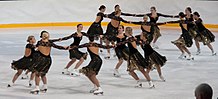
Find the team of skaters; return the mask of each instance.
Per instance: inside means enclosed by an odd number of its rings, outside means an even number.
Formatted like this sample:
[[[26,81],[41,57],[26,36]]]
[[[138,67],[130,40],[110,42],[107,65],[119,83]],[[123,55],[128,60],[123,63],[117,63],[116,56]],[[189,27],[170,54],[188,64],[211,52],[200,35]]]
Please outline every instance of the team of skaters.
[[[161,81],[166,81],[161,71],[161,67],[165,64],[167,60],[166,57],[161,55],[153,49],[158,48],[156,42],[161,35],[160,30],[158,26],[170,23],[178,23],[181,28],[182,32],[178,39],[171,42],[176,45],[182,54],[178,58],[190,60],[194,59],[187,47],[191,47],[193,43],[193,38],[197,47],[197,55],[201,54],[200,49],[199,42],[203,42],[203,44],[208,46],[212,50],[212,55],[217,55],[211,44],[215,40],[215,36],[203,25],[202,20],[199,13],[197,12],[192,13],[190,6],[185,9],[185,13],[181,12],[177,15],[174,16],[170,15],[165,15],[157,12],[155,7],[151,7],[150,10],[152,12],[145,14],[133,14],[125,13],[121,12],[119,5],[115,5],[115,11],[110,14],[105,14],[106,7],[103,5],[101,5],[98,12],[95,20],[89,28],[87,32],[88,33],[82,32],[83,28],[83,24],[78,24],[76,32],[68,36],[62,38],[54,39],[49,39],[49,32],[43,30],[40,35],[40,40],[36,43],[34,36],[29,36],[27,40],[28,44],[26,45],[25,54],[21,59],[12,62],[12,66],[11,67],[17,71],[13,78],[11,83],[8,84],[8,87],[12,87],[17,79],[22,73],[23,70],[27,70],[32,73],[29,82],[29,86],[32,86],[34,77],[35,75],[35,88],[29,92],[33,94],[37,94],[40,92],[46,92],[48,88],[47,87],[47,79],[46,75],[51,67],[52,61],[50,54],[52,47],[62,50],[69,50],[69,56],[70,60],[64,69],[62,73],[77,76],[81,73],[85,74],[94,86],[90,91],[90,93],[94,93],[96,95],[104,93],[100,85],[99,81],[96,77],[101,69],[102,64],[102,60],[98,53],[103,51],[100,49],[107,49],[108,55],[104,58],[109,59],[110,57],[110,49],[113,48],[118,58],[118,62],[114,70],[114,76],[119,77],[121,76],[118,71],[119,67],[122,65],[123,61],[127,61],[127,70],[134,79],[136,83],[135,87],[142,87],[142,83],[141,80],[136,73],[135,70],[139,70],[143,75],[148,82],[149,88],[156,88],[152,81],[149,72],[153,69],[157,69],[157,71]],[[142,32],[138,35],[133,35],[133,28],[129,27],[123,28],[125,27],[119,23],[122,22],[132,24],[140,25]],[[143,17],[143,20],[138,22],[128,21],[124,20],[121,16]],[[69,46],[60,46],[55,44],[55,42],[59,42],[67,40],[72,38],[74,39],[73,43]],[[178,21],[173,21],[158,23],[159,16],[160,17],[180,18]],[[104,18],[110,18],[111,20],[107,26],[106,32],[104,35],[101,23]],[[78,69],[82,63],[86,60],[88,54],[90,55],[91,59],[90,63],[86,66]],[[79,60],[71,73],[68,69],[70,66],[76,62],[76,60]],[[90,42],[83,44],[80,43],[84,36],[88,38]],[[139,46],[144,50],[144,56],[138,51],[137,46]],[[88,53],[81,52],[78,48],[87,48]],[[40,80],[42,80],[43,84],[41,88],[39,88]],[[100,44],[96,43],[97,40],[100,40]],[[103,45],[103,40],[107,44]],[[189,55],[187,56],[185,55],[185,51]]]

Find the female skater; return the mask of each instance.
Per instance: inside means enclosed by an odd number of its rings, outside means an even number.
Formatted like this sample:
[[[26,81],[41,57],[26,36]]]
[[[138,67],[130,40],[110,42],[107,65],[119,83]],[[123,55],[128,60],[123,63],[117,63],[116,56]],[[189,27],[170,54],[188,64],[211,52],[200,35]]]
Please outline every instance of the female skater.
[[[179,59],[183,59],[186,58],[188,60],[194,60],[194,58],[191,54],[189,50],[188,51],[187,47],[191,47],[193,43],[192,41],[192,37],[189,32],[187,28],[188,28],[187,25],[188,27],[187,23],[188,25],[189,21],[187,21],[184,19],[185,15],[183,12],[180,12],[179,15],[180,20],[176,21],[171,21],[166,23],[179,23],[180,27],[181,27],[182,33],[180,37],[178,37],[180,38],[174,41],[172,41],[173,45],[174,43],[182,53],[179,57]],[[185,56],[185,52],[187,52],[189,56],[187,57]]]
[[[99,50],[99,48],[103,48],[108,49],[114,47],[112,46],[104,46],[100,44],[98,44],[94,42],[94,38],[93,36],[89,36],[89,38],[90,42],[88,43],[83,44],[77,47],[80,48],[87,47],[87,49],[90,55],[91,59],[90,64],[89,62],[88,66],[84,67],[81,69],[80,68],[80,73],[81,73],[85,74],[94,85],[94,87],[91,91],[90,89],[90,93],[94,93],[95,95],[99,94],[103,94],[103,91],[101,87],[100,86],[98,79],[97,80],[96,76],[100,70],[102,64],[102,60],[98,54]],[[75,47],[74,45],[73,49]]]
[[[165,56],[162,56],[151,47],[150,44],[152,42],[154,30],[154,26],[157,25],[162,25],[167,23],[156,23],[156,24],[149,22],[147,22],[148,18],[148,17],[146,14],[143,18],[144,21],[140,22],[129,22],[137,25],[141,25],[142,32],[139,38],[138,38],[141,43],[141,47],[144,51],[144,56],[146,60],[147,61],[149,62],[149,66],[151,67],[155,66],[159,75],[159,76],[162,81],[166,81],[165,80],[162,74],[161,69],[161,68],[166,62],[167,61]],[[150,68],[149,67],[147,71],[150,72]]]
[[[143,69],[149,69],[148,63],[139,52],[137,49],[136,40],[136,38],[132,36],[133,32],[132,34],[132,29],[131,27],[127,27],[125,31],[125,35],[127,35],[128,39],[125,41],[118,44],[118,45],[127,43],[128,44],[129,52],[128,67],[127,71],[129,71],[129,74],[137,81],[137,85],[134,87],[142,87],[142,84],[139,78],[135,72],[133,71],[135,70],[139,70],[144,76],[148,81],[149,85],[149,88],[154,88],[154,86],[153,82],[152,82],[148,72],[147,72]]]
[[[137,17],[144,17],[146,15],[150,18],[150,22],[154,23],[158,23],[157,22],[160,16],[164,17],[168,17],[173,18],[175,17],[170,15],[165,15],[157,12],[156,7],[151,7],[150,9],[151,13],[144,14],[134,15]],[[157,47],[156,42],[161,35],[159,27],[156,25],[154,27],[154,35],[153,38],[154,36],[153,41],[152,47],[154,48],[157,48],[158,50],[158,45]]]
[[[144,53],[145,60],[149,62],[149,66],[153,67],[154,66],[157,70],[158,73],[161,80],[165,82],[165,80],[162,74],[161,67],[165,64],[167,60],[166,57],[161,55],[153,49],[150,45],[150,41],[147,40],[149,32],[142,32],[140,37],[141,41],[141,48],[143,49]],[[148,74],[150,72],[150,68],[148,68],[147,70]]]
[[[18,77],[22,74],[22,71],[30,68],[33,64],[33,56],[35,52],[35,46],[34,44],[36,41],[34,36],[28,36],[27,42],[29,42],[26,46],[25,53],[24,57],[18,60],[19,61],[14,61],[10,64],[12,65],[11,68],[14,68],[12,69],[17,70],[17,72],[14,76],[11,83],[7,85],[9,86],[7,87],[9,87],[13,86]],[[29,83],[29,86],[32,86],[33,79],[35,74],[32,71],[31,76]]]
[[[104,13],[106,9],[107,8],[103,5],[101,5],[99,9],[101,11],[97,13],[97,16],[95,20],[89,28],[87,32],[87,34],[92,36],[96,36],[97,38],[100,37],[100,44],[102,44],[103,30],[101,26],[101,23],[104,17],[106,17],[106,15]]]
[[[52,62],[50,54],[51,50],[51,46],[52,47],[59,49],[63,49],[65,50],[69,48],[67,47],[65,47],[59,46],[53,43],[55,42],[60,40],[61,39],[53,40],[49,40],[49,33],[46,31],[42,31],[41,34],[41,40],[37,42],[38,51],[37,51],[35,56],[34,54],[35,59],[34,57],[34,65],[33,65],[31,70],[34,71],[35,71],[36,75],[35,80],[35,85],[36,85],[34,89],[29,92],[33,94],[38,94],[40,90],[41,91],[46,92],[47,90],[47,79],[46,75],[48,72],[50,68]],[[41,76],[42,81],[44,85],[43,85],[42,89],[39,89],[40,78]]]
[[[111,20],[107,26],[107,29],[105,35],[106,41],[106,45],[108,46],[111,42],[113,45],[115,40],[116,42],[116,37],[118,33],[118,28],[120,24],[120,21],[127,23],[128,22],[120,17],[121,13],[121,10],[119,10],[115,12],[115,16],[111,15],[108,15],[108,18],[112,19]],[[110,49],[106,50],[108,51],[108,55],[104,58],[106,59],[109,59],[110,57]]]
[[[198,42],[199,42],[197,38],[196,40],[197,33],[196,31],[196,27],[194,23],[193,24],[194,18],[193,19],[192,9],[189,7],[188,6],[185,10],[185,18],[188,23],[187,24],[187,29],[192,37],[195,41],[195,44],[197,48],[197,52],[196,55],[199,55],[200,53],[200,46]]]
[[[118,4],[114,6],[114,10],[116,10],[109,15],[115,16],[115,12],[121,10],[120,8],[120,4],[119,6]],[[135,14],[124,13],[122,12],[121,11],[121,15],[126,16],[135,16]]]
[[[75,76],[79,76],[79,72],[78,70],[79,66],[83,63],[87,56],[87,53],[84,53],[80,51],[76,48],[77,49],[73,49],[69,50],[70,57],[68,58],[72,59],[70,61],[64,69],[65,70],[61,73],[64,74],[70,74],[69,70],[68,69],[76,60],[80,60],[79,61],[74,68],[71,74],[71,75]],[[77,27],[77,32],[69,36],[62,38],[59,39],[63,40],[67,40],[71,38],[74,38],[74,42],[69,46],[78,46],[80,43],[83,37],[83,36],[87,36],[87,34],[83,32],[81,32],[83,28],[83,25],[82,24],[78,24]]]
[[[119,68],[123,62],[124,59],[126,62],[129,57],[128,53],[129,53],[128,47],[124,44],[122,45],[120,45],[115,48],[115,50],[116,56],[117,56],[119,61],[118,62],[114,70],[114,76],[116,77],[120,77],[120,73],[118,71]],[[118,44],[121,42],[125,41],[127,37],[124,33],[124,26],[122,25],[120,25],[118,29],[118,34],[116,38],[117,45]]]
[[[216,53],[213,48],[211,44],[211,43],[215,41],[215,36],[204,26],[201,17],[200,19],[200,14],[198,12],[194,12],[193,15],[194,20],[195,18],[195,23],[197,28],[196,45],[199,45],[199,52],[200,50],[200,46],[199,41],[202,41],[204,45],[207,45],[208,47],[212,52],[212,56],[216,55]],[[200,55],[200,52],[199,53]]]

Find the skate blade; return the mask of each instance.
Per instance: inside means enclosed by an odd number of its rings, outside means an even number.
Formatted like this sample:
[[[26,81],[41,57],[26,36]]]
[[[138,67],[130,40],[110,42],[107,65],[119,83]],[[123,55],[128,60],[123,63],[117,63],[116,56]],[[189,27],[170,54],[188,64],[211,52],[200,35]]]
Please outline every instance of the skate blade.
[[[114,74],[114,77],[116,77],[120,78],[121,76],[122,75],[118,75]]]
[[[40,92],[46,93],[47,91],[47,89],[44,89],[40,90]]]
[[[103,95],[103,92],[99,92],[101,93],[94,93],[94,95]]]
[[[35,94],[35,95],[39,94],[39,91],[30,91],[30,94]]]
[[[142,88],[142,84],[137,85],[139,86],[135,86],[135,88]]]
[[[71,76],[76,77],[80,76],[80,75],[72,73],[71,72]]]
[[[20,78],[23,80],[28,78],[22,77]]]
[[[153,86],[150,86],[149,89],[154,89],[155,88],[154,84]]]
[[[106,59],[110,59],[110,57],[103,57]]]

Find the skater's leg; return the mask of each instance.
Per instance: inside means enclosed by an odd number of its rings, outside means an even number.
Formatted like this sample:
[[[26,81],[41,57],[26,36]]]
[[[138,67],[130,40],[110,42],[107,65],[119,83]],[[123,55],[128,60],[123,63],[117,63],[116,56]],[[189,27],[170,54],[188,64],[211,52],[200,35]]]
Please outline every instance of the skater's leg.
[[[139,79],[139,78],[135,72],[134,71],[130,71],[129,73],[134,79],[138,81]]]
[[[149,85],[149,88],[154,88],[155,87],[152,81],[151,80],[149,73],[144,70],[145,69],[140,69],[141,72],[147,80]]]
[[[66,69],[68,69],[76,60],[76,58],[72,58],[71,61],[70,60],[65,68]]]
[[[106,46],[109,46],[110,42],[109,40],[106,40]],[[108,54],[107,57],[110,57],[110,49],[107,49]]]
[[[119,60],[115,68],[115,69],[119,69],[122,63],[123,63],[123,59],[122,58],[120,59]]]
[[[84,58],[82,56],[79,61],[76,65],[74,69],[78,69],[80,65],[84,62]]]
[[[183,46],[182,49],[187,53],[190,55],[191,55],[191,52],[186,48],[188,47]]]
[[[147,81],[151,81],[151,79],[148,72],[147,73],[144,69],[140,69],[140,71],[144,76],[147,80]]]
[[[26,76],[30,71],[31,70],[27,70],[25,73]]]
[[[41,77],[43,84],[47,84],[47,78],[45,74],[42,74]]]
[[[17,72],[14,76],[12,80],[12,83],[14,83],[17,79],[22,73],[22,71],[24,70],[20,69],[18,70],[17,71]]]
[[[184,53],[183,49],[182,49],[181,45],[177,44],[176,45],[181,52]]]
[[[100,86],[98,79],[97,79],[95,74],[94,74],[91,76],[90,77],[94,83],[97,87],[101,87]]]
[[[162,74],[161,67],[160,65],[155,65],[156,68],[160,78],[162,81],[166,81],[165,80]]]
[[[212,46],[209,42],[209,44],[207,44],[208,48],[212,51],[213,54],[214,51]]]
[[[195,40],[195,44],[198,50],[200,50],[200,45],[198,40],[196,38]]]
[[[43,86],[41,90],[42,91],[46,92],[47,90],[47,79],[46,74],[41,74],[42,82],[43,82]]]
[[[35,72],[31,72],[31,74],[29,82],[29,83],[30,88],[33,84],[33,80],[35,76]]]
[[[40,80],[40,74],[37,72],[36,71],[35,78],[35,85],[38,86],[39,86]]]
[[[33,80],[35,76],[35,72],[32,72],[31,75],[30,80]]]

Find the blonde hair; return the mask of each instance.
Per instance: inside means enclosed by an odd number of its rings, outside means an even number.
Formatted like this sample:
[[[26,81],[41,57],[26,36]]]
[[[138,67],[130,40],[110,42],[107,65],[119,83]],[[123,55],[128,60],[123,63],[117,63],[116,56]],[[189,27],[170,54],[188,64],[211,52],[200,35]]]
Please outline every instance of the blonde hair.
[[[28,35],[27,42],[31,42],[29,41],[31,40],[35,37],[31,35],[29,37]]]
[[[147,18],[148,20],[148,16],[146,15],[144,15],[143,18]]]

